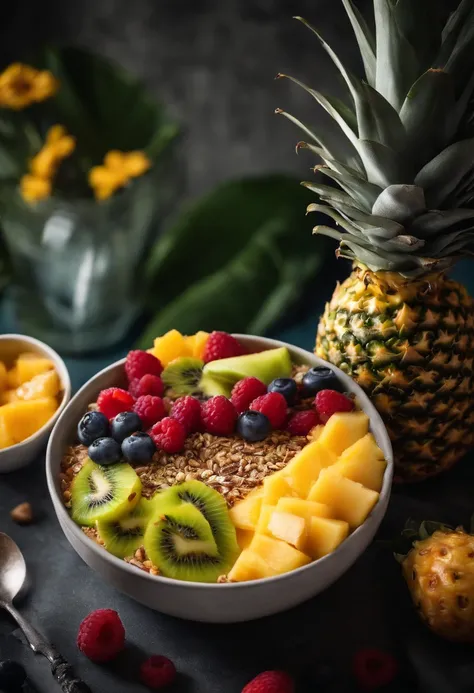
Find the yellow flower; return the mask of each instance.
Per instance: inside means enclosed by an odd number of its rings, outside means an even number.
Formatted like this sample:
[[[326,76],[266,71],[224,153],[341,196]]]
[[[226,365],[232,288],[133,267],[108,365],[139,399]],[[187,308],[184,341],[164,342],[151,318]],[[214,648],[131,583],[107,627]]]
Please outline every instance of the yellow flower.
[[[52,184],[50,180],[29,174],[26,174],[21,178],[20,185],[21,194],[24,200],[28,202],[34,202],[45,199],[51,195]]]
[[[129,152],[126,156],[126,161],[125,163],[126,169],[131,177],[136,177],[140,176],[147,171],[151,167],[151,163],[147,156],[143,152],[139,151]]]
[[[122,152],[118,150],[111,150],[104,156],[104,165],[93,167],[89,173],[89,183],[94,190],[96,199],[103,200],[108,198],[118,189],[125,186],[129,182],[131,178],[139,176],[146,172],[150,168],[151,163],[147,156],[141,151],[127,152]]]
[[[54,95],[57,91],[59,87],[59,83],[50,71],[40,71],[30,66],[19,63],[12,63],[4,72],[0,74],[0,106],[16,110],[20,110],[34,103],[43,101]]]
[[[50,128],[46,136],[46,140],[40,151],[30,160],[29,165],[30,175],[25,175],[21,180],[20,190],[24,200],[29,202],[43,199],[51,194],[52,181],[63,159],[70,155],[74,151],[75,145],[75,138],[69,135],[64,127],[60,125],[55,125]],[[44,185],[42,187],[40,181],[43,181]],[[37,195],[36,191],[42,191]]]

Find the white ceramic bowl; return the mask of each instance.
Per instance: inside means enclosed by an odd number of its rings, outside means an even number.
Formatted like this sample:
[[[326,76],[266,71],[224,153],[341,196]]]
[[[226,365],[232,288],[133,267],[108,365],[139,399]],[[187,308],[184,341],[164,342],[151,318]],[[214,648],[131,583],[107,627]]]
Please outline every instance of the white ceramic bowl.
[[[152,576],[131,566],[110,554],[87,537],[71,519],[61,499],[58,475],[62,456],[68,444],[74,439],[77,423],[89,403],[95,401],[100,390],[123,382],[123,361],[119,361],[97,374],[75,396],[57,422],[49,441],[46,463],[48,487],[59,522],[68,540],[79,556],[105,580],[117,589],[152,609],[188,620],[219,623],[247,621],[286,610],[318,594],[345,573],[371,542],[385,514],[389,500],[393,471],[393,460],[391,444],[383,422],[368,398],[354,381],[337,369],[335,371],[347,390],[355,394],[359,405],[370,417],[372,431],[388,462],[379,501],[365,523],[360,527],[333,553],[304,567],[283,575],[262,580],[229,584],[211,584],[193,583]],[[311,365],[329,365],[309,352],[278,341],[245,335],[234,335],[250,350],[255,351],[284,346],[288,348],[294,361]]]
[[[0,450],[0,473],[15,471],[31,463],[39,454],[46,445],[48,437],[55,423],[71,398],[71,384],[69,374],[64,362],[58,354],[44,343],[31,337],[17,334],[5,334],[0,336],[0,361],[4,361],[7,365],[11,365],[16,357],[23,352],[33,352],[52,361],[60,379],[63,393],[61,402],[56,412],[46,424],[33,435],[21,443]]]

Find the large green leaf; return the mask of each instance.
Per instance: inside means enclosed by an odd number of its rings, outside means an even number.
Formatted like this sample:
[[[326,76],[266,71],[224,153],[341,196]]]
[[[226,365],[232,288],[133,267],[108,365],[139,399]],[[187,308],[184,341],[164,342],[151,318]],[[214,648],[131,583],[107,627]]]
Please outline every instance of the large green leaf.
[[[376,60],[375,49],[376,51],[375,39],[363,16],[354,4],[352,0],[342,0],[351,23],[358,43],[365,70],[367,80],[370,85],[374,86],[376,78]]]

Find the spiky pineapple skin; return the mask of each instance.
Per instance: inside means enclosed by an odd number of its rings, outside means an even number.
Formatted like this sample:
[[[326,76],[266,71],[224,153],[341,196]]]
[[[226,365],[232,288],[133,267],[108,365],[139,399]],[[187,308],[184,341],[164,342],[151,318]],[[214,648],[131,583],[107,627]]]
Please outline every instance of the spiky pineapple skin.
[[[370,397],[384,420],[394,447],[396,481],[419,481],[438,474],[452,466],[472,447],[474,435],[474,379],[473,375],[474,349],[474,303],[462,285],[442,274],[429,275],[420,279],[407,280],[396,273],[375,273],[357,266],[350,276],[337,287],[319,323],[315,353],[340,368],[357,381]]]
[[[402,565],[403,573],[409,589],[413,602],[421,617],[434,632],[440,636],[453,641],[474,644],[474,536],[459,529],[451,532],[437,531],[430,537],[422,541],[415,542],[413,549],[409,552]]]

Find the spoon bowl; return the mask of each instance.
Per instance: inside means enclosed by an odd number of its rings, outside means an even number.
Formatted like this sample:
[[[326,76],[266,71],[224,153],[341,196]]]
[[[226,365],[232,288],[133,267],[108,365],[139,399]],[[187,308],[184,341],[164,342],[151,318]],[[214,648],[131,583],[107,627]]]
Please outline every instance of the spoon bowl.
[[[21,589],[25,581],[26,575],[26,563],[20,550],[14,541],[4,533],[0,533],[0,603],[5,602],[12,602]]]

